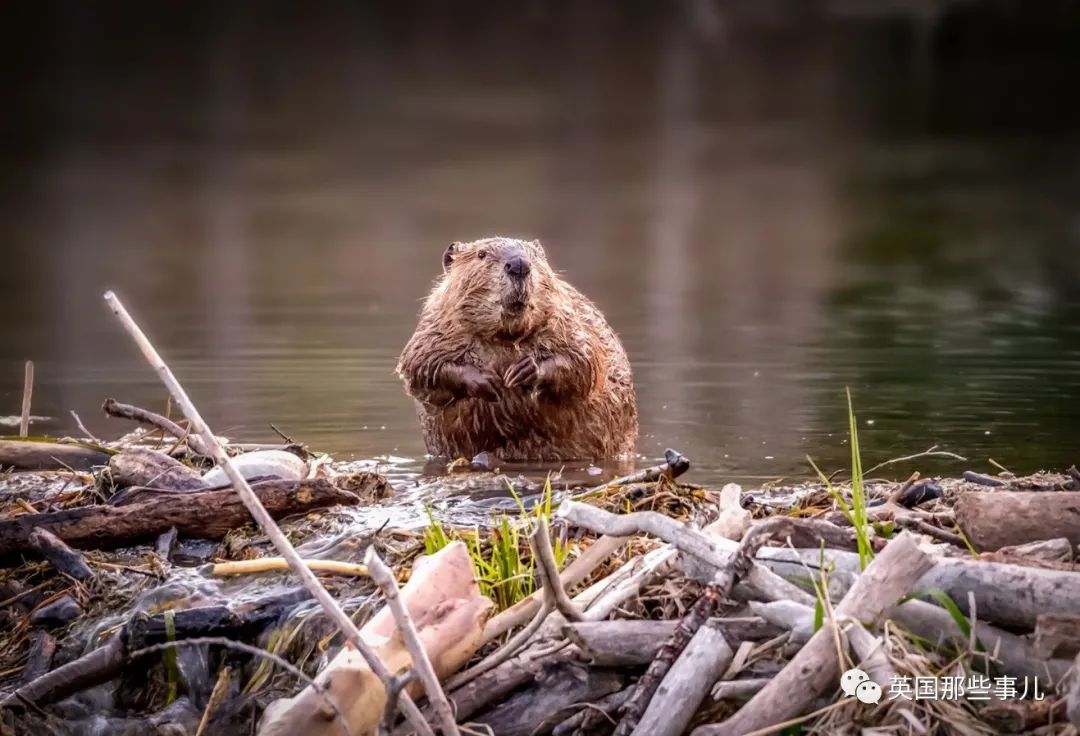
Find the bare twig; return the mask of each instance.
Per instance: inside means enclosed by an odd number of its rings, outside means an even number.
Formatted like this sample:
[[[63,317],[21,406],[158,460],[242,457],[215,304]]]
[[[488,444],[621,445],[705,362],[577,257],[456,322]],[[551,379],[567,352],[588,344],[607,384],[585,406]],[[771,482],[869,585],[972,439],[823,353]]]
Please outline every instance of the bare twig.
[[[103,444],[103,442],[88,430],[83,423],[79,415],[73,410],[69,412],[74,419],[78,427],[83,434],[85,438],[92,440],[99,444]]]
[[[22,399],[20,426],[20,436],[27,437],[29,432],[30,412],[34,380],[34,366],[33,361],[28,360],[25,364],[24,381],[24,387]]]
[[[370,576],[383,593],[387,604],[394,617],[412,661],[412,666],[423,684],[429,700],[432,704],[444,736],[458,736],[458,730],[452,710],[410,615],[401,598],[393,574],[376,552],[374,545],[369,545],[365,555],[365,560]]]
[[[874,466],[863,472],[864,477],[868,477],[875,471],[883,467],[903,462],[929,457],[942,457],[966,462],[967,458],[951,452],[938,450],[938,445],[934,445],[925,451],[911,455],[889,459]]]
[[[345,638],[361,655],[385,686],[390,684],[393,675],[361,636],[355,624],[312,572],[280,529],[230,459],[170,369],[115,295],[107,291],[105,299],[110,308],[135,342],[177,402],[184,414],[214,460],[221,467],[253,517],[281,555],[289,561],[290,567],[340,630]],[[424,736],[433,735],[431,729],[408,694],[403,692],[400,699],[401,709],[412,725]]]

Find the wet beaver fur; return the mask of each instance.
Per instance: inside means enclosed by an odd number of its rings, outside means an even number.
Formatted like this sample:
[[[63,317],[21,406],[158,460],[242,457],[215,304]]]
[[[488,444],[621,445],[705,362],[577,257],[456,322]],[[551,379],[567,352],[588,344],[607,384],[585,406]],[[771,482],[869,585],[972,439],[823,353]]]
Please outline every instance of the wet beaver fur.
[[[499,237],[449,245],[443,257],[443,273],[425,302],[416,331],[402,352],[397,369],[416,405],[428,451],[435,456],[470,458],[486,450],[502,460],[558,460],[626,457],[633,451],[639,430],[630,363],[620,341],[594,304],[553,272],[540,243]]]

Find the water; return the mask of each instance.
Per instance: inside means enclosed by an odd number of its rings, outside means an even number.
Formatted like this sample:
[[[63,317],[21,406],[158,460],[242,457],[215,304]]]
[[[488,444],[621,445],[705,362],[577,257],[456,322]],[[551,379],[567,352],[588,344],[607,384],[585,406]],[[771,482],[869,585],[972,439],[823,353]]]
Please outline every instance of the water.
[[[1077,462],[1080,420],[1080,109],[1070,90],[1080,68],[1077,11],[1065,7],[1018,15],[1019,4],[941,3],[938,17],[904,7],[860,15],[857,4],[776,2],[751,10],[723,3],[616,11],[593,3],[454,10],[432,5],[413,17],[391,10],[133,6],[23,5],[6,51],[10,94],[0,168],[0,415],[18,414],[24,359],[36,361],[35,431],[74,433],[73,409],[93,432],[111,438],[127,428],[97,409],[107,396],[160,409],[164,390],[100,302],[106,289],[118,291],[218,432],[249,441],[276,439],[270,426],[343,459],[394,456],[396,468],[420,470],[424,451],[413,408],[392,371],[448,241],[498,234],[541,238],[554,265],[600,305],[625,342],[635,370],[642,423],[642,463],[674,446],[694,460],[693,481],[806,476],[806,453],[830,469],[847,464],[845,386],[853,390],[867,465],[937,445],[970,458],[966,464],[921,463],[923,470],[989,469],[989,457],[1020,473]]]

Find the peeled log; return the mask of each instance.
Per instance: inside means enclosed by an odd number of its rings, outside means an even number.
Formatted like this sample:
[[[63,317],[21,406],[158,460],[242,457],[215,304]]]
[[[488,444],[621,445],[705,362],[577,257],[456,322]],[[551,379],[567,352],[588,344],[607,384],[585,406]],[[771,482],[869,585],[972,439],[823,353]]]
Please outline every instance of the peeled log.
[[[483,643],[483,626],[494,604],[480,593],[466,548],[462,542],[454,542],[430,557],[422,557],[415,564],[409,581],[399,593],[418,630],[419,636],[439,678],[443,679],[464,666]],[[345,647],[315,679],[344,715],[353,736],[364,736],[373,732],[382,716],[386,701],[385,687],[353,648]],[[258,733],[262,736],[283,736],[297,734],[308,736],[344,736],[345,731],[322,695],[307,687],[295,696],[270,704]],[[411,661],[390,610],[384,606],[361,630],[362,636],[392,673],[400,674],[411,666]],[[412,683],[408,688],[411,694],[419,694],[419,683]]]
[[[971,492],[960,495],[955,504],[955,512],[957,523],[977,551],[992,551],[1008,546],[1064,537],[1073,545],[1080,545],[1080,492]]]
[[[30,536],[35,528],[45,529],[72,547],[87,549],[111,548],[153,538],[174,527],[187,536],[205,539],[219,539],[233,529],[251,522],[250,514],[235,491],[231,489],[216,491],[191,491],[176,493],[160,493],[150,500],[123,506],[97,505],[44,513],[24,514],[8,520],[0,520],[0,558],[16,553],[34,551]],[[320,479],[300,482],[271,481],[255,485],[253,490],[274,518],[335,505],[354,505],[361,500],[360,496],[340,490],[328,481]],[[370,473],[369,484],[386,486],[386,480]]]

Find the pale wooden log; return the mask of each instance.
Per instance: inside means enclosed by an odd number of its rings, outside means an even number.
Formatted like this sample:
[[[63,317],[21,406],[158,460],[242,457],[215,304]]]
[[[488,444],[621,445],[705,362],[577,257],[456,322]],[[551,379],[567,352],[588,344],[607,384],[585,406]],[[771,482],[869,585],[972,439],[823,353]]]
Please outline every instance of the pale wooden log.
[[[449,703],[407,608],[404,604],[393,573],[376,552],[373,544],[366,550],[365,561],[373,580],[383,593],[387,607],[393,615],[398,629],[410,658],[413,671],[417,673],[438,720],[443,736],[457,736],[459,732]]]
[[[720,629],[708,622],[699,628],[666,675],[641,718],[632,732],[636,736],[680,736],[683,732],[712,686],[731,663],[734,653]]]
[[[830,621],[828,626],[823,626],[776,677],[733,716],[722,723],[700,727],[694,731],[694,736],[738,736],[779,723],[804,712],[817,697],[828,688],[838,686],[839,669]],[[894,538],[866,569],[834,611],[839,622],[849,619],[863,622],[874,621],[894,605],[933,564],[932,560],[919,550],[914,537],[906,532]]]
[[[1003,547],[1065,537],[1073,545],[1080,545],[1080,492],[968,492],[958,495],[954,508],[957,522],[974,548],[980,551],[996,550]]]
[[[382,683],[391,683],[391,672],[362,639],[354,623],[320,582],[313,572],[304,566],[302,559],[244,478],[234,466],[224,449],[168,366],[113,292],[109,291],[103,296],[110,309],[136,343],[143,355],[158,374],[218,466],[222,467],[245,506],[282,556],[289,560],[291,569],[318,602],[346,639],[363,657]],[[409,696],[403,693],[400,699],[401,710],[423,736],[432,732],[430,728]]]
[[[434,555],[420,558],[414,566],[409,582],[400,590],[401,600],[416,626],[418,635],[438,678],[444,678],[464,665],[482,645],[483,624],[494,604],[480,594],[465,545],[454,541]],[[323,694],[309,687],[292,697],[277,701],[268,707],[258,732],[262,736],[341,736],[342,729],[339,721],[326,719],[325,696],[338,706],[353,733],[359,736],[370,733],[381,720],[387,697],[385,682],[353,647],[345,647],[315,679]],[[390,609],[384,606],[363,628],[361,633],[366,645],[388,669],[392,677],[405,671],[412,662]],[[416,693],[420,683],[412,683],[406,689]],[[407,698],[405,691],[398,698]]]
[[[127,448],[109,459],[109,471],[114,485],[119,488],[139,486],[170,490],[197,490],[211,487],[197,471],[179,462],[165,453],[149,448],[135,446]]]
[[[735,541],[740,541],[752,522],[752,515],[750,511],[742,507],[741,502],[742,488],[737,484],[729,483],[722,488],[719,495],[719,514],[716,520],[704,527],[702,531],[708,536],[719,536]]]
[[[968,616],[968,594],[973,592],[979,618],[1011,628],[1033,630],[1039,614],[1072,614],[1080,609],[1080,572],[1040,569],[1008,564],[952,558],[940,558],[937,564],[912,588],[916,591],[938,589],[944,591]],[[834,569],[829,583],[843,585],[852,578],[844,573],[858,572],[858,555],[840,550],[765,548],[758,552],[758,561],[782,576],[806,577],[804,565],[817,570],[822,559]]]

